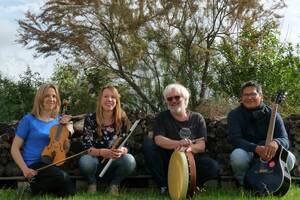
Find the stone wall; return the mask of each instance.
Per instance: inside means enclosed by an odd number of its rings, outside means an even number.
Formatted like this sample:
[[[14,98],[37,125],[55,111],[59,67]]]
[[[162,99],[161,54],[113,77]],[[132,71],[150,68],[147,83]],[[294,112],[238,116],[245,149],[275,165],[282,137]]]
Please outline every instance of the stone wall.
[[[228,142],[227,122],[225,118],[221,119],[206,119],[208,132],[207,151],[210,156],[218,161],[221,167],[221,175],[232,175],[232,173],[229,164],[229,157],[230,153],[233,149],[232,145]],[[15,127],[17,126],[17,122],[9,124],[0,124],[0,176],[14,176],[21,175],[21,172],[15,164],[12,159],[9,152],[11,143],[14,136]],[[141,151],[142,141],[144,137],[152,137],[153,133],[151,129],[151,125],[153,122],[153,115],[149,115],[142,120],[142,121],[135,131],[128,143],[131,153],[135,156],[137,163],[137,167],[134,175],[143,175],[149,173],[147,167],[146,169],[144,158]],[[300,115],[291,115],[284,120],[290,139],[290,149],[299,159],[300,141]],[[72,136],[71,141],[71,147],[68,155],[73,155],[82,151],[81,143],[81,139],[83,123],[83,119],[78,119],[78,121],[74,122],[74,128],[75,132]],[[74,175],[79,175],[78,164],[78,158],[73,159],[69,160],[62,166],[71,174]],[[292,172],[292,176],[300,177],[300,167],[298,159],[294,169]],[[139,114],[130,116],[132,120],[139,115]]]

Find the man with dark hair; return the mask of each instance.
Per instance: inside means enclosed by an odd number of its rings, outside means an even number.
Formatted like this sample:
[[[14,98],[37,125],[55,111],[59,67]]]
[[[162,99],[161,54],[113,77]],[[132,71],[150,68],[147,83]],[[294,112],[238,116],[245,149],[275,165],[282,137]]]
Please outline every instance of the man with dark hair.
[[[289,146],[288,136],[282,119],[279,113],[276,113],[275,125],[273,139],[269,144],[265,145],[268,127],[271,116],[272,109],[263,102],[262,90],[260,85],[253,81],[245,82],[241,87],[241,104],[229,113],[228,116],[229,138],[235,149],[233,151],[230,156],[230,163],[235,177],[240,185],[243,186],[245,175],[255,154],[264,160],[267,161],[271,160],[275,155],[279,145],[287,149]],[[290,151],[287,160],[287,167],[289,171],[292,169],[295,163],[295,157]]]

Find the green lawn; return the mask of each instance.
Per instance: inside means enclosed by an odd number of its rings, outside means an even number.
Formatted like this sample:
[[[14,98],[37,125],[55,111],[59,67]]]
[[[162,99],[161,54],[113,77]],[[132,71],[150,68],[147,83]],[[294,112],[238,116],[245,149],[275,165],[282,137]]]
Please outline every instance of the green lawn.
[[[266,200],[276,199],[287,200],[296,200],[300,198],[300,191],[299,186],[293,185],[289,191],[285,196],[281,198],[269,196],[270,197],[256,197],[247,192],[240,191],[239,189],[228,187],[219,188],[219,189],[211,187],[206,190],[207,191],[197,193],[193,199],[196,200],[242,200],[240,199],[247,200],[259,199]],[[97,192],[96,194],[91,195],[82,192],[78,193],[73,197],[65,198],[71,200],[97,200],[102,199],[104,200],[122,199],[136,200],[141,199],[151,199],[155,200],[159,199],[163,200],[164,199],[169,199],[169,196],[162,196],[158,194],[155,190],[151,189],[136,189],[130,188],[131,189],[123,188],[121,191],[121,197],[113,197],[104,191]],[[13,199],[11,200],[18,199],[51,200],[62,199],[60,198],[56,198],[52,196],[36,196],[32,197],[29,193],[22,194],[15,189],[0,189],[0,199]]]

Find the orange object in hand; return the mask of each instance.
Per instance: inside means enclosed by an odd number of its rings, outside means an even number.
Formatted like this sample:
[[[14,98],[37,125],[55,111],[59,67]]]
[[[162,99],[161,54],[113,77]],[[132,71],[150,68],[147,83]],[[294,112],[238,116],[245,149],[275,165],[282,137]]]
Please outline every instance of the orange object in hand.
[[[65,160],[67,151],[69,150],[69,137],[70,133],[66,125],[59,124],[52,127],[51,126],[50,133],[50,141],[49,145],[45,147],[42,153],[42,162],[49,164],[51,163],[55,163],[62,160]],[[64,101],[63,106],[63,115],[65,112],[66,108],[68,104],[68,101]],[[60,162],[55,165],[59,166],[61,165],[65,162]]]

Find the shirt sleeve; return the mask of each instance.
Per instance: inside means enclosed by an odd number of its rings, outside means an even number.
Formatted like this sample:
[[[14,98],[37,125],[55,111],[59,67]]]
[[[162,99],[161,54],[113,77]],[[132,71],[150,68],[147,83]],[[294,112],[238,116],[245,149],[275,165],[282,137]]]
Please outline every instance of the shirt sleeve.
[[[94,138],[93,133],[96,131],[91,118],[91,115],[90,115],[86,117],[84,123],[83,133],[82,144],[84,149],[88,149],[92,147],[93,147]]]
[[[200,114],[196,115],[198,116],[197,123],[197,134],[196,138],[201,138],[203,137],[206,141],[207,139],[207,130],[206,123],[204,117]]]
[[[282,146],[287,149],[289,148],[289,144],[288,135],[284,125],[284,123],[279,113],[276,113],[275,127],[274,130],[274,140],[276,141]]]
[[[23,139],[24,140],[26,139],[30,131],[30,120],[28,115],[27,115],[23,117],[19,123],[16,131],[16,135],[17,135]]]
[[[161,113],[157,115],[154,120],[153,127],[154,136],[160,135],[165,136],[166,136],[166,132],[164,127],[163,124],[163,118],[162,113]]]

